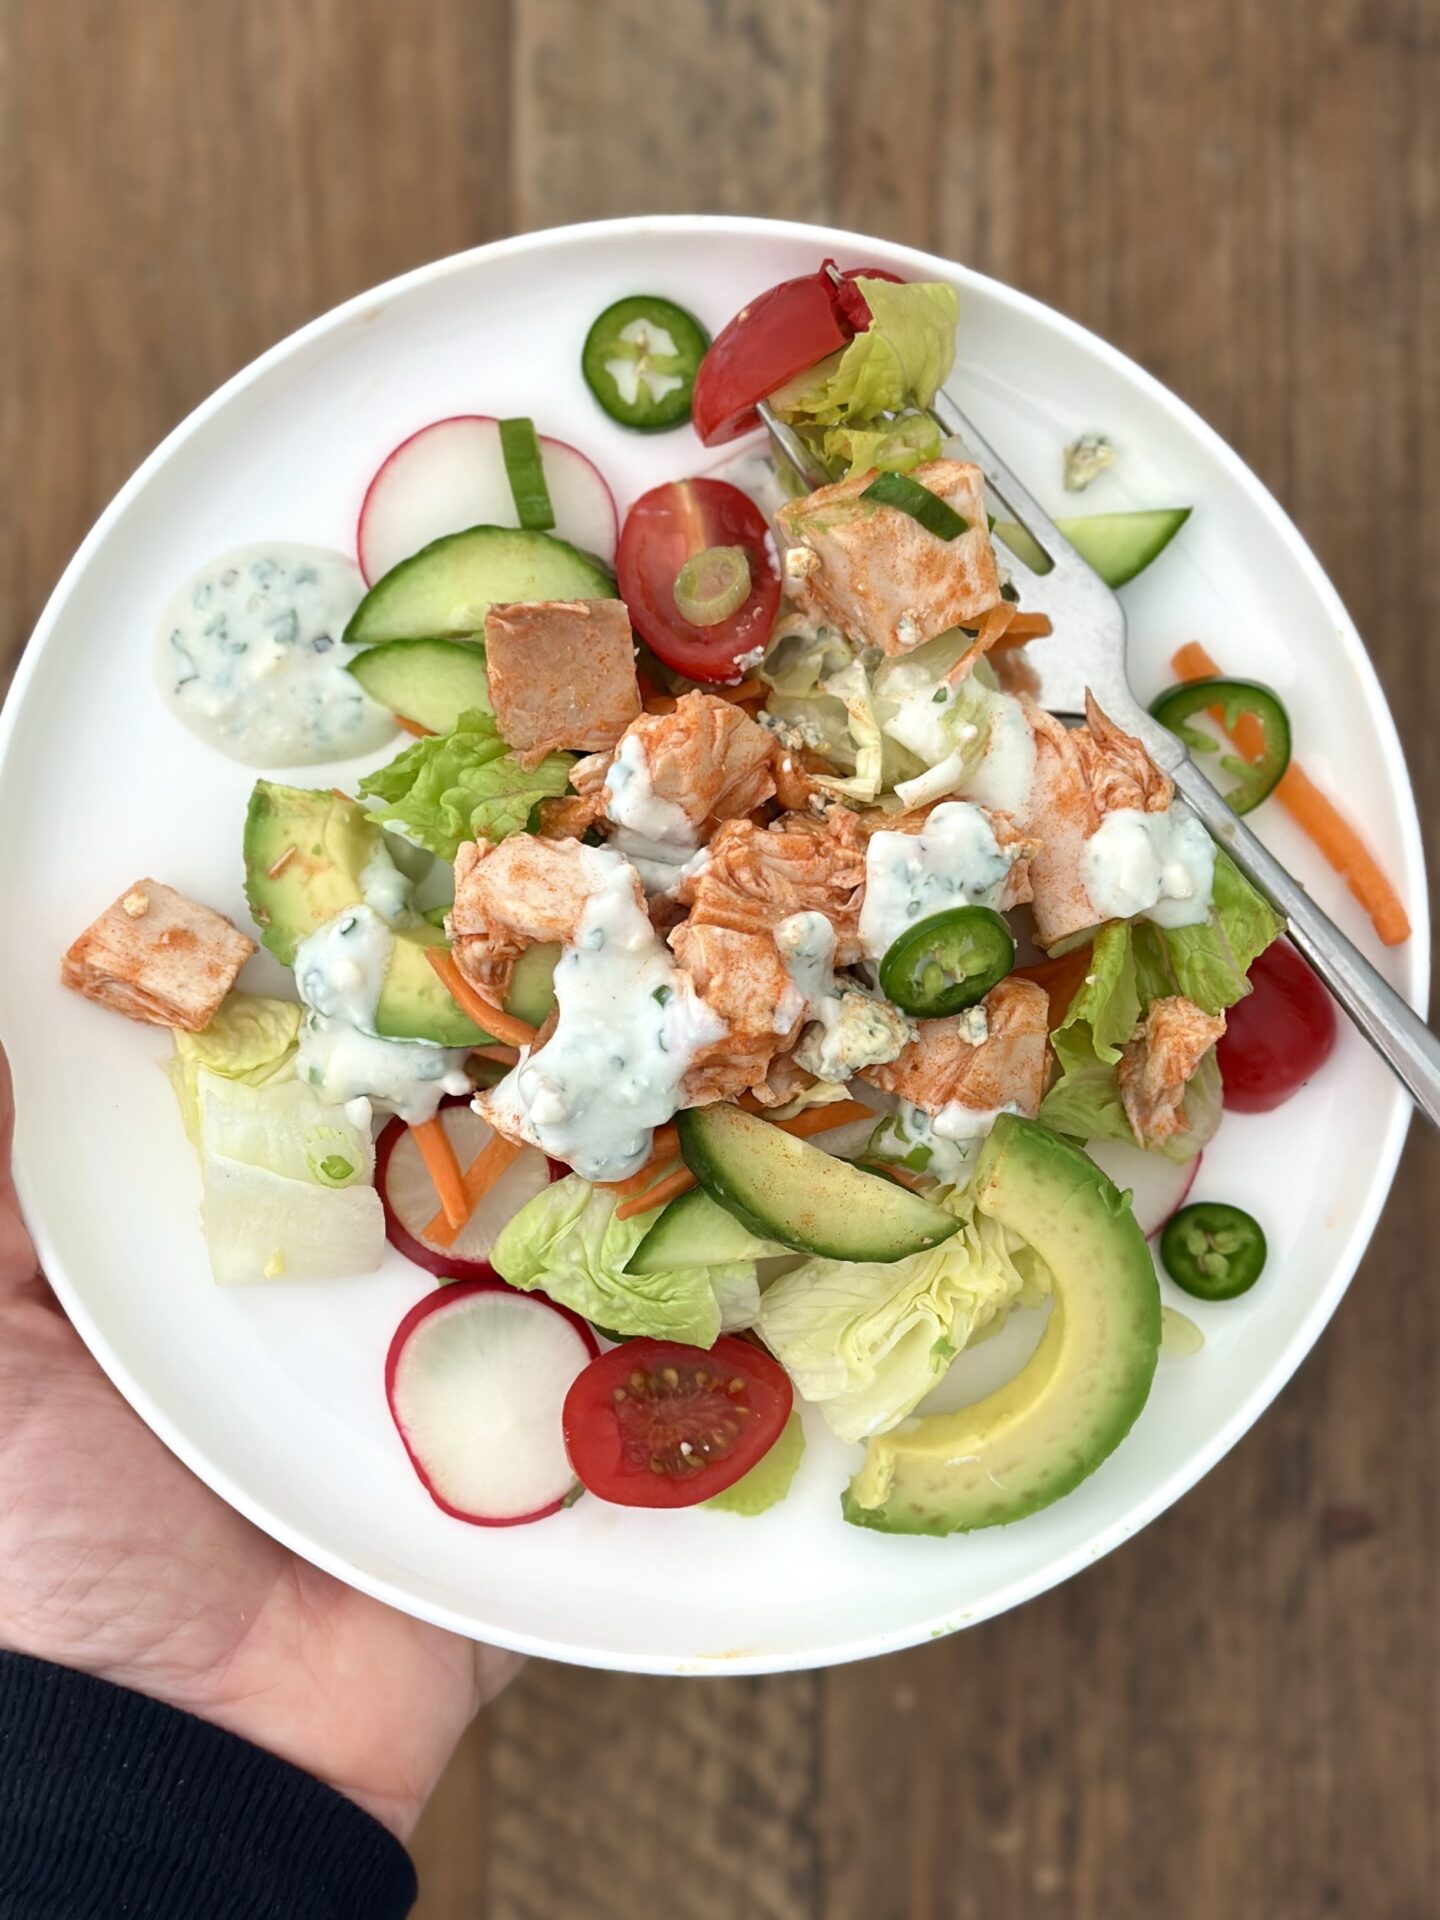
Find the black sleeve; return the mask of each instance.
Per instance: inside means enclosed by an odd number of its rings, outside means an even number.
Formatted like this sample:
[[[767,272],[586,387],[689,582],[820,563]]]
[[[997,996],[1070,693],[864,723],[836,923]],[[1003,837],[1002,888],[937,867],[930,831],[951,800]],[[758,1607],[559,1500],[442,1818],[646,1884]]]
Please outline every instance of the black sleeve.
[[[11,1653],[0,1652],[0,1920],[273,1920],[399,1920],[412,1906],[417,1886],[409,1856],[393,1836],[352,1802],[298,1769],[184,1712],[97,1679]]]

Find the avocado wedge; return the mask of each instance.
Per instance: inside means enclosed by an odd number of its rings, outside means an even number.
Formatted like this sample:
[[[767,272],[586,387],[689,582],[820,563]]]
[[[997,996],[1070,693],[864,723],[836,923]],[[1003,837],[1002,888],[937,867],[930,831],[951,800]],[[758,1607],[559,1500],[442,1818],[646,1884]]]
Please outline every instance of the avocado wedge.
[[[1103,1462],[1129,1431],[1148,1397],[1160,1346],[1160,1296],[1154,1265],[1127,1199],[1082,1151],[1035,1122],[1010,1114],[1000,1116],[981,1153],[976,1176],[977,1208],[1024,1238],[1050,1267],[1054,1297],[1044,1336],[1027,1366],[1007,1385],[957,1413],[928,1417],[869,1441],[866,1460],[843,1497],[844,1517],[855,1524],[887,1532],[944,1535],[1014,1522],[1068,1494]]]

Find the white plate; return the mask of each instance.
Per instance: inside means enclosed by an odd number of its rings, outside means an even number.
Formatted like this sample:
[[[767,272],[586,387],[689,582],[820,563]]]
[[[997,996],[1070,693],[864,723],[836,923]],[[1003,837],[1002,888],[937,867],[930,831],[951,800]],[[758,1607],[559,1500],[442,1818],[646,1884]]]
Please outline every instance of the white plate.
[[[600,416],[579,377],[579,348],[592,315],[638,288],[665,292],[716,327],[754,292],[829,255],[960,282],[963,307],[957,394],[1044,500],[1059,508],[1060,448],[1087,426],[1110,431],[1123,457],[1084,499],[1085,509],[1193,502],[1197,511],[1172,551],[1126,592],[1141,693],[1158,689],[1175,645],[1199,637],[1225,666],[1268,680],[1288,702],[1304,762],[1359,818],[1417,921],[1409,948],[1380,956],[1387,974],[1417,1002],[1427,975],[1428,934],[1418,822],[1397,739],[1367,657],[1337,597],[1295,530],[1239,459],[1181,404],[1114,350],[1035,302],[942,260],[838,232],[734,218],[626,220],[509,240],[413,273],[316,321],[236,377],[173,433],[114,500],[74,560],[41,619],[0,724],[0,887],[9,929],[0,956],[0,1025],[17,1078],[20,1188],[56,1291],[112,1380],[179,1456],[238,1508],[305,1556],[385,1600],[463,1632],[552,1657],[642,1671],[731,1673],[817,1665],[906,1645],[1007,1608],[1087,1565],[1173,1502],[1237,1440],[1295,1368],[1331,1314],[1373,1230],[1407,1127],[1408,1103],[1349,1030],[1317,1082],[1274,1117],[1229,1117],[1205,1160],[1202,1191],[1254,1209],[1270,1233],[1272,1267],[1253,1296],[1221,1307],[1187,1306],[1208,1337],[1199,1358],[1163,1364],[1140,1424],[1115,1456],[1068,1500],[1010,1529],[944,1541],[888,1538],[844,1526],[837,1498],[855,1458],[809,1420],[810,1447],[791,1498],[763,1519],[626,1511],[589,1499],[541,1525],[476,1531],[442,1516],[414,1478],[385,1411],[381,1366],[391,1329],[430,1282],[396,1257],[365,1279],[223,1292],[211,1283],[197,1221],[198,1175],[161,1069],[169,1040],[62,991],[56,980],[61,950],[127,882],[151,873],[245,922],[239,833],[251,776],[184,732],[154,691],[150,660],[155,619],[176,582],[219,550],[272,536],[349,547],[361,493],[381,456],[426,419],[457,412],[523,413],[592,454],[624,503],[649,484],[717,464],[688,432],[632,437]],[[1259,827],[1367,950],[1376,944],[1343,887],[1281,817],[1266,809]],[[356,768],[301,772],[300,782],[347,784]],[[265,955],[246,978],[280,984]]]

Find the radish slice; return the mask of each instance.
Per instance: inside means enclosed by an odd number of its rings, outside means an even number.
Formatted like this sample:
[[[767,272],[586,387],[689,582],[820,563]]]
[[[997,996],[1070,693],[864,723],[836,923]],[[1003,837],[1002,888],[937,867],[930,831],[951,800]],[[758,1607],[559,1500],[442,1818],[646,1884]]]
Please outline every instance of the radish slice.
[[[1119,1189],[1131,1191],[1133,1213],[1147,1239],[1155,1237],[1185,1201],[1196,1179],[1203,1155],[1198,1153],[1189,1161],[1177,1163],[1160,1154],[1123,1143],[1107,1141],[1091,1143],[1085,1151]]]
[[[372,478],[361,507],[357,529],[357,550],[360,567],[368,585],[436,539],[478,525],[517,527],[519,522],[502,452],[498,421],[490,416],[462,415],[441,420],[417,431],[392,451]],[[555,518],[554,534],[613,566],[618,536],[618,517],[611,492],[592,462],[571,445],[539,435],[543,471]]]
[[[395,1248],[422,1268],[442,1278],[480,1280],[496,1278],[487,1256],[501,1229],[522,1206],[549,1183],[552,1177],[546,1158],[534,1149],[525,1149],[481,1201],[451,1247],[426,1241],[423,1230],[439,1211],[440,1201],[411,1132],[404,1122],[394,1118],[383,1130],[376,1147],[376,1184],[384,1208],[386,1236]],[[464,1170],[489,1142],[492,1130],[463,1097],[443,1104],[440,1117]]]
[[[463,1283],[439,1289],[412,1308],[397,1327],[386,1359],[385,1386],[391,1413],[417,1474],[436,1503],[449,1515],[475,1525],[506,1526],[537,1520],[563,1507],[578,1486],[563,1443],[562,1408],[571,1383],[598,1353],[598,1344],[583,1320],[539,1296],[522,1294],[495,1280]]]

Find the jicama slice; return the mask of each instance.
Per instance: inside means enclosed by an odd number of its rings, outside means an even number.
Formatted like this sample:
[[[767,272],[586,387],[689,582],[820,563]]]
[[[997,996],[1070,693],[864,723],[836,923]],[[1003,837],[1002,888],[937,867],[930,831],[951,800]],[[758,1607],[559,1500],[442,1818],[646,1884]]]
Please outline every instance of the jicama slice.
[[[480,525],[513,528],[522,525],[502,447],[499,420],[488,416],[457,415],[423,427],[391,451],[371,480],[361,508],[357,530],[358,559],[367,583],[373,582],[438,538]],[[545,484],[554,514],[556,536],[612,566],[618,538],[618,518],[609,488],[591,461],[567,443],[538,435]]]
[[[415,1470],[433,1499],[449,1515],[476,1525],[514,1525],[540,1519],[566,1505],[577,1486],[563,1440],[562,1409],[571,1383],[598,1353],[598,1344],[583,1320],[537,1295],[522,1294],[493,1279],[443,1287],[419,1302],[401,1321],[386,1357],[385,1384],[390,1410]]]
[[[425,1230],[440,1208],[439,1198],[420,1151],[406,1124],[396,1118],[387,1125],[377,1144],[376,1182],[384,1207],[386,1237],[397,1250],[429,1272],[442,1277],[473,1279],[495,1278],[487,1259],[491,1245],[511,1216],[550,1182],[550,1170],[544,1154],[526,1147],[479,1202],[450,1247],[428,1238]],[[439,1113],[462,1169],[470,1166],[493,1135],[485,1121],[463,1100],[445,1104]]]

